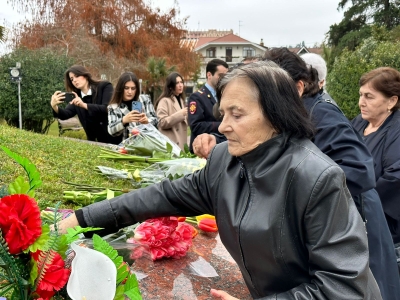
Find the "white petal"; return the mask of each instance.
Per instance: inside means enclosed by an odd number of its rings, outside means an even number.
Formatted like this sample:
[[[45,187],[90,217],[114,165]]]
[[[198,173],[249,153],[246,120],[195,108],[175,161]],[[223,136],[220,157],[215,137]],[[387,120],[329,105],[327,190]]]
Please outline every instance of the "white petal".
[[[117,272],[116,267],[112,260],[102,253],[92,249],[81,247],[72,242],[71,247],[75,252],[75,256],[72,262],[72,271],[67,284],[67,291],[69,296],[74,300],[80,300],[84,299],[89,300],[111,300],[114,298],[116,291],[116,276]]]

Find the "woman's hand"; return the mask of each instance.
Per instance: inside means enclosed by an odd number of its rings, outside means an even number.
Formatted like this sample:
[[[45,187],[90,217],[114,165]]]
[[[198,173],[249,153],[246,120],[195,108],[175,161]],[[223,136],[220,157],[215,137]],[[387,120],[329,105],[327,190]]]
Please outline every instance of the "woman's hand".
[[[75,95],[75,97],[69,104],[77,106],[83,108],[87,110],[88,108],[88,107],[87,103],[83,102],[83,101],[75,92],[71,92]]]
[[[78,221],[75,214],[71,214],[71,215],[64,219],[59,222],[58,221],[57,227],[58,231],[60,234],[64,234],[67,233],[67,229],[70,228],[72,228],[79,225]],[[53,232],[55,230],[54,225],[51,225],[50,228]]]
[[[125,124],[133,122],[137,123],[138,122],[142,123],[141,120],[147,119],[146,115],[144,113],[140,113],[137,111],[132,111],[123,117],[122,122]]]
[[[238,300],[240,299],[230,296],[229,294],[224,291],[219,290],[211,289],[210,292],[213,297],[217,299],[230,300]]]
[[[140,114],[142,115],[141,119],[139,119],[139,123],[144,124],[148,124],[148,122],[149,124],[148,119],[145,113]]]
[[[52,95],[51,100],[51,106],[56,113],[58,113],[58,105],[64,102],[64,97],[65,99],[64,93],[61,92],[61,91],[57,91]]]
[[[186,117],[188,112],[188,108],[186,107],[185,107],[181,109],[181,113],[182,112],[184,117]]]
[[[201,158],[207,158],[211,150],[216,144],[216,137],[213,135],[204,133],[197,136],[194,140],[192,146],[194,154],[195,154]]]

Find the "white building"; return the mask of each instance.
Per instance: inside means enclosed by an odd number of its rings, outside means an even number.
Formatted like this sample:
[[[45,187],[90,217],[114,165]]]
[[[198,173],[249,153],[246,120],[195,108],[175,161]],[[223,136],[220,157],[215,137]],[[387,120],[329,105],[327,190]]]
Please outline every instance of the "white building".
[[[199,87],[205,83],[206,79],[206,66],[209,61],[216,58],[226,61],[229,67],[233,66],[249,58],[261,57],[267,49],[264,45],[262,38],[260,44],[251,42],[242,38],[237,35],[233,34],[233,30],[224,31],[222,30],[211,29],[206,31],[188,31],[183,39],[181,39],[181,46],[186,47],[198,53],[201,59],[201,65],[200,76],[196,83],[186,80],[186,93],[189,95]],[[300,47],[298,48],[289,48],[289,50],[300,55],[309,52],[321,54],[322,50],[321,48],[312,48]]]
[[[201,66],[200,77],[197,83],[187,82],[188,94],[192,92],[190,87],[197,85],[202,85],[206,80],[206,66],[209,61],[216,58],[226,61],[229,66],[230,67],[250,57],[261,57],[267,48],[263,46],[262,39],[260,44],[253,43],[234,34],[232,30],[226,31],[221,31],[212,29],[207,31],[189,31],[185,37],[181,41],[182,46],[188,47],[199,54],[201,58]]]

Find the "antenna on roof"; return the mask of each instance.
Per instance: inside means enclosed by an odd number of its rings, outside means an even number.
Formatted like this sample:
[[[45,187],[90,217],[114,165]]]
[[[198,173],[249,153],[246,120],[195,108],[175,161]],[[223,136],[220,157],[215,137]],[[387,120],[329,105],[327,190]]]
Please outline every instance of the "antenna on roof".
[[[241,26],[243,26],[241,23],[244,21],[239,20],[239,37],[240,35],[240,30]]]

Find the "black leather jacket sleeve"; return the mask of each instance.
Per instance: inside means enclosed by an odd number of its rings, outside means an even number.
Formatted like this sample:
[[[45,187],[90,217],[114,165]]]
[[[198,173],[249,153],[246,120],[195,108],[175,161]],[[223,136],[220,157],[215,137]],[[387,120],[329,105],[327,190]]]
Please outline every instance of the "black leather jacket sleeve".
[[[338,167],[332,166],[323,173],[315,185],[304,216],[305,243],[309,254],[309,271],[311,282],[302,284],[285,292],[258,299],[268,300],[277,299],[281,300],[332,299],[375,299],[372,293],[368,294],[368,275],[369,271],[368,258],[368,249],[366,243],[359,242],[366,239],[364,229],[358,213],[348,190],[344,188],[344,176],[338,176]],[[359,218],[358,222],[352,222]]]
[[[207,182],[205,175],[208,165],[205,168],[194,173],[173,181],[165,180],[158,184],[155,184],[115,198],[108,201],[102,201],[82,208],[84,219],[88,226],[105,228],[103,230],[94,232],[100,235],[104,235],[115,232],[122,228],[150,218],[169,216],[192,216],[204,214],[210,214],[215,215],[213,209],[209,194],[206,188]]]

